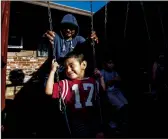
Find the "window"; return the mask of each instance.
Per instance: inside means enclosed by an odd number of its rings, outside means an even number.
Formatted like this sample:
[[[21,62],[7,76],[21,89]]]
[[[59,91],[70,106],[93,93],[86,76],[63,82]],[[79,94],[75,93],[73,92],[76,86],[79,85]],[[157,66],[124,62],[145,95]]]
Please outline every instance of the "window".
[[[42,44],[39,44],[37,51],[37,56],[40,57],[48,57],[48,45],[44,43],[40,43]]]
[[[23,47],[23,37],[19,36],[9,36],[8,44],[8,48],[15,48],[22,49]]]

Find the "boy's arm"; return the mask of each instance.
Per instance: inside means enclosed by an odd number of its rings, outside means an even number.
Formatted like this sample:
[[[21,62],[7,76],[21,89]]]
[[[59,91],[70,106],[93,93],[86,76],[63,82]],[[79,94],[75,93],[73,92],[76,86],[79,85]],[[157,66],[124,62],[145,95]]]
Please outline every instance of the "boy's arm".
[[[53,91],[54,80],[54,76],[56,71],[59,66],[57,62],[53,59],[52,64],[52,68],[50,72],[49,77],[46,84],[45,93],[48,95],[52,95]]]
[[[102,75],[101,71],[96,68],[94,71],[94,75],[98,78],[100,86],[100,89],[102,89],[102,91],[106,91],[106,87],[103,75]]]
[[[98,39],[97,35],[95,31],[93,31],[93,33],[92,31],[90,35],[89,33],[89,37],[85,39],[84,37],[80,36],[78,36],[78,43],[81,44],[85,42],[86,41],[91,43],[92,40],[96,42],[97,45],[98,43]]]
[[[100,88],[104,91],[106,91],[106,87],[105,83],[104,78],[102,75],[99,79],[100,84]]]
[[[51,70],[51,71],[48,78],[46,85],[45,92],[47,95],[52,95],[54,82],[54,78],[55,72]]]
[[[86,40],[84,37],[80,36],[78,36],[77,41],[78,39],[78,44],[81,44],[85,42]]]

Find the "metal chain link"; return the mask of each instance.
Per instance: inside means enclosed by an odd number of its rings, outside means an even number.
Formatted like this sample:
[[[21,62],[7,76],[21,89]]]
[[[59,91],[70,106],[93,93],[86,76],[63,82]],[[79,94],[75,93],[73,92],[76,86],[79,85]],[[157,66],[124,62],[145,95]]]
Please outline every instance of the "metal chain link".
[[[52,21],[51,12],[50,3],[51,2],[47,1],[48,5],[48,14],[49,18],[50,30],[51,32],[53,30]]]
[[[107,45],[107,0],[105,6],[105,11],[104,24],[104,32],[105,42]]]
[[[48,5],[48,14],[50,27],[50,31],[53,31],[52,21],[51,12],[50,3],[51,2],[47,1]],[[55,49],[54,44],[52,44],[53,54],[53,59],[57,60],[56,59],[56,57],[55,53],[56,53]],[[56,72],[56,82],[59,82],[59,78],[58,69]],[[59,86],[59,85],[58,84],[58,86]],[[59,88],[60,90],[60,87]]]
[[[91,44],[93,51],[93,64],[94,70],[97,66],[96,60],[95,47],[95,43],[93,39],[91,42]],[[93,22],[93,10],[92,9],[93,5],[91,0],[90,2],[91,16],[91,32],[95,31],[94,30],[93,25],[94,27]],[[102,114],[102,110],[100,104],[100,97],[98,98],[99,108],[100,106],[99,110],[100,114],[100,118],[101,124],[103,123]],[[97,88],[96,84],[95,87],[96,88]]]
[[[93,11],[92,6],[93,8],[92,4],[93,6],[92,1],[90,1],[90,5],[91,13],[91,31],[94,31],[93,24]]]
[[[68,117],[67,119],[66,107],[65,103],[61,96],[61,88],[59,82],[59,74],[57,69],[56,74],[56,81],[58,84],[58,89],[60,97],[59,102],[59,108],[61,112],[64,112],[64,114],[67,125],[70,135],[71,135],[71,130],[69,124]],[[52,21],[51,12],[50,3],[51,2],[47,1],[48,5],[48,11],[49,21],[50,27],[50,31],[53,31]],[[55,49],[54,44],[52,44],[53,52],[53,57],[56,61],[56,58],[55,51],[56,53]]]
[[[144,6],[142,1],[140,1],[141,6],[144,16],[145,23],[147,31],[148,36],[148,40],[151,41],[151,39],[148,26],[146,17],[145,12]]]
[[[50,31],[53,31],[52,20],[51,12],[50,3],[51,2],[47,1],[48,5],[48,15],[49,19]],[[53,59],[57,60],[56,59],[56,54],[55,56],[56,52],[55,49],[54,44],[52,44],[53,52]],[[58,74],[57,72],[56,74]],[[57,80],[59,80],[58,78]],[[57,75],[57,77],[58,77],[58,76]]]
[[[52,21],[51,12],[50,3],[51,2],[47,1],[48,5],[48,14],[50,27],[50,31],[53,31]],[[56,57],[55,53],[56,53],[55,49],[54,44],[52,44],[53,54],[53,59],[57,60],[56,59]],[[58,69],[56,72],[56,82],[59,82],[59,78]],[[60,90],[60,87],[59,88]]]
[[[158,12],[160,20],[162,31],[164,42],[164,47],[167,48],[167,44],[166,40],[164,27],[163,24],[161,12],[159,6],[158,7]]]
[[[124,34],[124,40],[126,36],[126,34],[127,23],[128,17],[129,5],[130,4],[128,0],[127,6],[126,17],[125,21]]]
[[[95,49],[95,43],[93,39],[91,42],[91,44],[93,51],[93,67],[96,68],[96,62]],[[90,5],[91,15],[91,34],[94,30],[93,23],[93,6],[92,1],[90,1]]]

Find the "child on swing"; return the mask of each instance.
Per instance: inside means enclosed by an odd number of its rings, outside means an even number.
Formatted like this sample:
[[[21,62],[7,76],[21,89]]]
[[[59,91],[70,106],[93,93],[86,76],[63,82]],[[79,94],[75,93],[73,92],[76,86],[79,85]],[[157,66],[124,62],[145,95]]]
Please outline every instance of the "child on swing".
[[[99,115],[101,116],[100,111],[96,111],[99,106],[97,106],[97,101],[98,101],[97,97],[99,88],[98,89],[98,84],[94,78],[90,77],[85,77],[85,71],[87,67],[87,63],[84,58],[84,54],[74,52],[70,52],[70,53],[66,55],[64,59],[65,73],[68,79],[62,80],[58,82],[60,83],[54,83],[54,75],[59,66],[58,63],[53,60],[52,63],[52,67],[47,82],[45,91],[47,95],[51,95],[53,99],[61,97],[67,108],[67,113],[72,137],[77,137],[81,138],[90,137],[95,137],[99,138],[104,136],[102,131],[101,128],[101,119]],[[98,77],[100,82],[100,89],[105,90],[105,86],[104,81],[102,76],[100,76],[100,70],[99,72],[96,68],[95,73]]]
[[[116,109],[118,114],[117,115],[119,116],[117,116],[122,123],[121,124],[127,120],[126,111],[126,107],[128,103],[127,99],[125,97],[121,91],[119,87],[119,82],[120,84],[121,79],[117,72],[116,73],[114,62],[110,59],[112,58],[107,58],[104,62],[104,69],[101,70],[101,74],[104,78],[104,79],[106,86],[106,91],[108,99],[111,105],[113,105]],[[109,125],[112,127],[115,125],[113,121],[110,121]]]

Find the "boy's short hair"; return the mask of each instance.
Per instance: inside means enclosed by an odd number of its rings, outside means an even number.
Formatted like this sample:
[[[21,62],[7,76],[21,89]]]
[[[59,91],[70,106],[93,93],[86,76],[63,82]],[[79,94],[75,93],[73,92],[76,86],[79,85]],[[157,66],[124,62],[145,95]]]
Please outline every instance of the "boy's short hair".
[[[112,62],[113,64],[114,60],[110,57],[105,57],[104,59],[104,63],[109,63],[110,62],[111,63]]]
[[[74,58],[78,59],[78,60],[81,64],[85,59],[84,54],[79,52],[73,51],[71,52],[70,52],[65,56],[63,61],[65,62],[66,60],[70,58]]]

